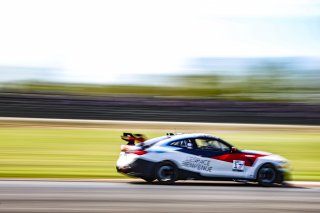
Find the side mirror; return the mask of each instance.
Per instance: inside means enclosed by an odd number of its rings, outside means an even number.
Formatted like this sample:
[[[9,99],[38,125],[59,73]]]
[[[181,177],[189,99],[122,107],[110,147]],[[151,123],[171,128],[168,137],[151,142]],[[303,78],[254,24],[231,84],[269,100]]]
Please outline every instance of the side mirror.
[[[231,147],[231,153],[235,153],[239,151],[238,150],[236,147]]]

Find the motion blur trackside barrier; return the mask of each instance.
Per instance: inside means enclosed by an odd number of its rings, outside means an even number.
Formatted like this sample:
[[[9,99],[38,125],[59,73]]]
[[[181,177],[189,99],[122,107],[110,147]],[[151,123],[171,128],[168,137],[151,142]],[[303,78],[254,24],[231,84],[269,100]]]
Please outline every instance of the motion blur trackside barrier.
[[[113,120],[152,121],[202,122],[217,123],[251,123],[274,124],[297,124],[320,125],[320,107],[316,104],[288,103],[257,102],[251,101],[232,101],[208,99],[201,100],[169,98],[137,97],[114,97],[88,96],[41,94],[22,94],[0,93],[0,117],[22,117],[45,118],[84,119]]]

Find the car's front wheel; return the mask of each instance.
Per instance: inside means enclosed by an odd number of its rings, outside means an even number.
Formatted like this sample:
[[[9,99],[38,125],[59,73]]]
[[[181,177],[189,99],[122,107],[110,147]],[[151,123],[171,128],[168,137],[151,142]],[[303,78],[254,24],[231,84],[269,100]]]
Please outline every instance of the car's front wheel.
[[[178,172],[176,167],[173,163],[169,162],[163,162],[158,165],[156,171],[156,177],[159,182],[159,183],[166,184],[172,184],[177,180]]]
[[[278,175],[279,175],[275,167],[271,164],[264,164],[259,170],[257,174],[257,180],[260,185],[265,186],[272,186],[276,183],[278,182]]]

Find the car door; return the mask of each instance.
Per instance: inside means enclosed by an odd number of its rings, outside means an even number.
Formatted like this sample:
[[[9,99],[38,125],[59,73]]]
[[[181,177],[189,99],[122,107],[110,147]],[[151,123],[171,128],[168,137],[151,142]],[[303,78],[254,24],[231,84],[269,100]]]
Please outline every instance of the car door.
[[[178,163],[179,168],[185,170],[197,173],[203,174],[210,173],[212,169],[210,158],[206,157],[206,153],[202,150],[198,149],[193,138],[189,138],[185,139],[174,141],[169,144],[171,146],[177,147],[179,149],[175,150],[179,152],[179,153],[174,160]]]
[[[210,170],[201,171],[201,175],[211,177],[231,177],[240,178],[245,176],[245,164],[243,160],[238,157],[237,153],[232,153],[231,146],[218,138],[203,137],[199,138],[196,138],[195,141],[197,145],[198,152],[202,158],[204,158],[210,161],[209,165],[212,167]]]

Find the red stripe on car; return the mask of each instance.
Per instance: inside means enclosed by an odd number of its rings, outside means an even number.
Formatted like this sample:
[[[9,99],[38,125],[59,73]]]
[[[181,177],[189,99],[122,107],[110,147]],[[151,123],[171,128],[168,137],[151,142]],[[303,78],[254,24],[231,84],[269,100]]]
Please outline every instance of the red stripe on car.
[[[245,162],[245,166],[249,166],[251,167],[253,165],[257,158],[262,157],[267,155],[263,154],[258,154],[240,153],[229,153],[231,154],[226,154],[218,156],[216,156],[210,157],[217,160],[219,160],[233,163],[233,160],[240,160]]]

